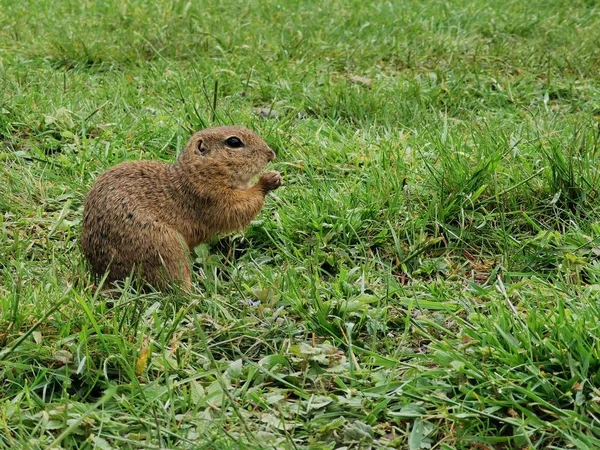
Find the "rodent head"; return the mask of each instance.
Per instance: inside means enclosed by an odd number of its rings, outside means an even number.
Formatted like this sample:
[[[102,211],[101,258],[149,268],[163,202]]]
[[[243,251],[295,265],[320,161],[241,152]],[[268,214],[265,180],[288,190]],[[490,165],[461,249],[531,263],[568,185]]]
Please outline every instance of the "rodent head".
[[[260,173],[270,161],[275,160],[275,154],[261,138],[249,129],[239,126],[224,126],[202,130],[194,134],[189,140],[179,158],[177,164],[184,169],[189,180],[193,183],[196,179],[206,186],[207,179],[213,180],[219,185],[229,188],[247,188],[251,178]]]

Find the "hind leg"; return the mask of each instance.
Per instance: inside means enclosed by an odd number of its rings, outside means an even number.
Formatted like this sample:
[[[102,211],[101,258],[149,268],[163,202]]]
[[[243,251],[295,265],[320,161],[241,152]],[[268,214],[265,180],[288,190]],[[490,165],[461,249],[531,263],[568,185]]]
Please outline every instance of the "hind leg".
[[[162,226],[160,232],[152,233],[153,239],[147,242],[148,248],[143,252],[144,256],[141,265],[143,279],[149,284],[157,288],[162,288],[168,285],[180,284],[181,288],[187,292],[191,292],[191,269],[189,259],[189,250],[187,245],[179,233],[167,227]]]
[[[135,229],[135,239],[127,239],[128,234],[120,233],[123,237],[118,246],[112,246],[111,251],[114,256],[110,269],[110,277],[117,280],[121,280],[132,274],[139,282],[145,283],[159,290],[167,287],[179,285],[187,292],[191,292],[191,270],[189,260],[189,248],[179,233],[165,225],[153,223],[149,227]]]
[[[125,224],[119,228],[106,228],[97,233],[85,235],[82,240],[83,249],[95,272],[99,276],[103,276],[108,270],[107,282],[111,284],[116,281],[124,280],[127,276],[132,275],[140,281],[145,282],[158,289],[163,288],[170,284],[180,283],[187,292],[191,291],[191,270],[189,260],[189,248],[179,233],[163,224],[152,222],[140,222],[132,224]]]

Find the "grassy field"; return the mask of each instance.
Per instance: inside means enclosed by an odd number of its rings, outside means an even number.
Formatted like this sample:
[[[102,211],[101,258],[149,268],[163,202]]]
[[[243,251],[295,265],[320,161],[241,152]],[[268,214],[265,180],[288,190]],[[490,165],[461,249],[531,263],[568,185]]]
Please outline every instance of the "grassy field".
[[[0,448],[264,449],[598,449],[600,441],[600,6],[593,0],[510,1],[282,1],[76,0],[45,2],[0,0]],[[78,246],[84,195],[100,172],[122,160],[151,159],[172,161],[193,130],[217,124],[242,124],[255,129],[279,154],[271,168],[283,172],[286,185],[272,194],[259,218],[245,233],[215,240],[195,250],[194,295],[138,293],[126,286],[112,299],[97,292]]]

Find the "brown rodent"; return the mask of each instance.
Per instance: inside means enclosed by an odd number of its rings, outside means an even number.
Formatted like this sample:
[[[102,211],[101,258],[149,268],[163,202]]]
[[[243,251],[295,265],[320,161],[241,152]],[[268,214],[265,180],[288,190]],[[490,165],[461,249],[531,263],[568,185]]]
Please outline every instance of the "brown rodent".
[[[254,185],[250,186],[250,179],[258,175],[276,155],[261,138],[246,128],[238,126],[226,126],[202,130],[193,135],[174,164],[167,164],[155,161],[124,162],[111,168],[98,178],[85,200],[81,242],[83,252],[96,274],[102,276],[108,271],[107,280],[110,284],[131,274],[139,274],[146,283],[160,289],[174,281],[179,281],[187,291],[192,286],[189,250],[217,234],[241,230],[253,220],[262,208],[266,194],[280,186],[283,179],[278,172],[265,172]]]

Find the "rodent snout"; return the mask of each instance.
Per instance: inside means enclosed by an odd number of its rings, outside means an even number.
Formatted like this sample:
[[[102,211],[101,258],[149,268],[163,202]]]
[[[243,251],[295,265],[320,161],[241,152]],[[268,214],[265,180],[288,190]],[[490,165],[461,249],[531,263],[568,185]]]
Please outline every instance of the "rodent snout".
[[[270,162],[274,160],[276,156],[274,152],[275,151],[269,150],[268,157],[268,161]]]

